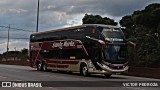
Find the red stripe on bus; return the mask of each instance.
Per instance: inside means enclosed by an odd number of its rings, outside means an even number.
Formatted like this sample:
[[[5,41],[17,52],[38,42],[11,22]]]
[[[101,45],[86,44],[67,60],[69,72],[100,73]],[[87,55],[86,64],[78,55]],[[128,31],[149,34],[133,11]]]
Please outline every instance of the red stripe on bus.
[[[62,64],[78,64],[79,62],[79,60],[47,60],[47,63],[51,63]]]
[[[60,65],[50,64],[47,66],[55,68],[68,68],[70,66],[68,65]]]

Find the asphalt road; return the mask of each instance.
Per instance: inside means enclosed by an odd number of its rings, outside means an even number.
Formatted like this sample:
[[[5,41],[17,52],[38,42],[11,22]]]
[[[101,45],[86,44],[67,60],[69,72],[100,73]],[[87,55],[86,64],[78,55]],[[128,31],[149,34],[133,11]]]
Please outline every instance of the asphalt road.
[[[112,77],[108,78],[107,78],[102,75],[92,75],[87,77],[81,76],[77,73],[69,73],[53,71],[50,72],[36,71],[37,70],[27,66],[4,65],[0,65],[0,81],[40,81],[38,82],[44,81],[48,81],[55,84],[56,83],[61,83],[59,84],[63,86],[55,87],[50,87],[32,88],[18,88],[20,87],[5,88],[0,86],[0,90],[160,90],[160,86],[158,83],[159,87],[125,87],[124,88],[123,83],[130,82],[139,82],[137,81],[144,82],[153,82],[160,81],[160,79],[145,78],[139,77],[128,76],[118,75],[113,75]],[[80,84],[81,85],[86,84],[86,86],[82,87],[81,86],[77,87],[75,87],[76,83]],[[66,84],[71,85],[69,84],[73,84],[73,87],[64,87]],[[103,86],[101,87],[102,86],[97,87],[96,84],[97,86],[100,82]],[[90,84],[94,84],[91,86],[89,86]],[[104,87],[104,84],[105,85],[107,86]],[[49,81],[53,81],[54,82],[51,82]],[[88,84],[88,86],[87,87],[87,82]],[[118,84],[116,83],[117,81],[118,83]],[[120,86],[118,85],[119,83],[120,85]],[[67,81],[69,82],[64,82]]]

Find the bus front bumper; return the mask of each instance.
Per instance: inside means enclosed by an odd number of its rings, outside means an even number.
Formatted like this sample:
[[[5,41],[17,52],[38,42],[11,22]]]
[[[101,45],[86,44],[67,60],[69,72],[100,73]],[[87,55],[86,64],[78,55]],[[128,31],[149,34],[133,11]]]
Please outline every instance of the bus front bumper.
[[[104,65],[102,65],[98,63],[97,64],[104,70],[97,70],[89,69],[90,74],[91,73],[95,73],[108,74],[113,74],[126,73],[128,72],[128,66],[124,67],[126,68],[120,69],[112,69],[109,67],[103,64]]]

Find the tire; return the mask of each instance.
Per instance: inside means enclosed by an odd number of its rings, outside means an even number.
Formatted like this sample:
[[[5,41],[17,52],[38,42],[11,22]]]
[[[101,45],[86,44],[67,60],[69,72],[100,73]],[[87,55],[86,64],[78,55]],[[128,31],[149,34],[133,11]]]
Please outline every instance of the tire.
[[[38,71],[42,71],[42,65],[39,61],[37,64],[37,69]]]
[[[86,65],[82,65],[80,68],[80,74],[84,76],[88,76],[88,69]]]
[[[45,63],[43,63],[42,67],[43,71],[47,72],[48,71],[47,67]]]
[[[112,74],[104,74],[104,76],[108,78],[111,77]]]

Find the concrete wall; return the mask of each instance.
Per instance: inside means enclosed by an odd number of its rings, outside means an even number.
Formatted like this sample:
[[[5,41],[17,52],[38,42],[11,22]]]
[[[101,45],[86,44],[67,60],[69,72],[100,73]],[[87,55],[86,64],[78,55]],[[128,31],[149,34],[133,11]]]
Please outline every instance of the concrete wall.
[[[160,68],[151,68],[137,67],[130,67],[129,70],[128,74],[125,75],[135,76],[144,77],[155,78],[159,78],[160,80]]]

